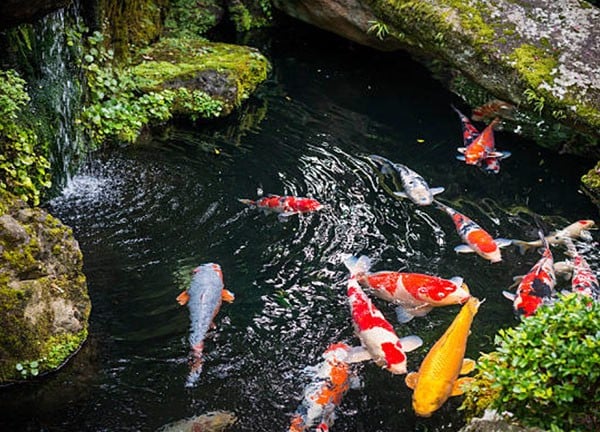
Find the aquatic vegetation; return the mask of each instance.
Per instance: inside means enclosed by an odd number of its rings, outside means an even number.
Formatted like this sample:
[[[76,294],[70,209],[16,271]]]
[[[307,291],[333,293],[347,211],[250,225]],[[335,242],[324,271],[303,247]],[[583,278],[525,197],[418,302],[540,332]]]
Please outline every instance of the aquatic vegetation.
[[[26,91],[26,82],[13,70],[0,71],[0,189],[10,191],[18,195],[22,199],[35,205],[39,204],[41,196],[46,189],[50,187],[50,164],[47,158],[48,154],[48,143],[38,138],[33,120],[29,112],[30,97]]]
[[[229,2],[228,3],[228,10],[231,16],[231,18],[238,32],[246,32],[253,29],[265,27],[271,24],[272,17],[272,8],[270,0],[245,1],[241,0],[234,0]]]
[[[201,2],[197,0],[175,0],[170,2],[169,7],[165,21],[165,30],[170,36],[183,37],[198,37],[203,35],[217,25],[224,13],[224,9],[220,1],[214,0],[205,0]],[[201,3],[202,7],[197,6]]]
[[[549,430],[597,430],[600,425],[600,414],[597,408],[600,401],[600,371],[597,366],[600,360],[600,303],[590,302],[589,298],[572,294],[560,297],[554,305],[540,307],[534,315],[525,319],[516,327],[499,331],[495,340],[496,350],[481,357],[478,362],[478,371],[475,382],[469,386],[463,407],[471,414],[479,415],[486,408],[491,407],[501,412],[508,411],[526,425],[537,426]]]

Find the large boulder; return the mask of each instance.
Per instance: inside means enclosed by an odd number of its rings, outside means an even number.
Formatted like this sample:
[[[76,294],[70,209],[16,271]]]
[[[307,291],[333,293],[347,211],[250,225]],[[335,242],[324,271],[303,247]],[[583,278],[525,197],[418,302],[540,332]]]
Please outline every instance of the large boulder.
[[[486,90],[489,96],[505,100],[555,123],[562,123],[592,137],[585,148],[555,148],[580,153],[593,153],[590,147],[596,146],[600,135],[600,28],[600,9],[580,0],[535,0],[524,2],[501,0],[490,2],[479,0],[304,0],[292,1],[274,0],[274,5],[285,13],[363,44],[378,47],[396,48],[400,45],[418,58],[440,61],[449,69]],[[381,39],[379,45],[373,42],[375,34]]]
[[[76,352],[87,337],[88,322],[91,306],[87,291],[86,279],[82,271],[82,254],[70,228],[40,208],[31,208],[21,200],[5,192],[0,191],[0,329],[0,385],[29,378],[54,370],[62,365],[72,354]]]

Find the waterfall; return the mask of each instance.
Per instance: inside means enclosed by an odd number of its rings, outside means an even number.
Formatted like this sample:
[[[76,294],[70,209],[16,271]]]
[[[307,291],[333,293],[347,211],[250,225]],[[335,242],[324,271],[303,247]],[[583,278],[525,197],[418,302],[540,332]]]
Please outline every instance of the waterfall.
[[[82,94],[81,85],[81,71],[78,65],[78,60],[81,56],[81,38],[75,41],[68,37],[69,33],[84,26],[79,11],[79,2],[75,1],[71,6],[47,15],[34,26],[34,38],[38,63],[37,80],[33,84],[32,92],[48,121],[47,129],[51,145],[50,156],[53,173],[53,192],[56,193],[66,186],[85,157],[84,137],[80,129],[76,125],[80,110]]]

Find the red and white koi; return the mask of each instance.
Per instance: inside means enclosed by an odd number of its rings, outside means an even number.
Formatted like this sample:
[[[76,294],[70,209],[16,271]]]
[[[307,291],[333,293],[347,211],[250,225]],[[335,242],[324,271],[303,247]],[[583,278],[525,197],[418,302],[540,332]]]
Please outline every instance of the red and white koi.
[[[407,372],[407,358],[406,354],[422,345],[423,341],[418,336],[408,336],[400,339],[389,322],[385,318],[381,312],[376,308],[360,286],[356,278],[352,277],[348,280],[347,294],[355,333],[361,342],[362,350],[353,349],[352,361],[372,360],[379,366],[394,374],[403,374]]]
[[[470,296],[468,287],[461,277],[454,277],[449,280],[425,274],[384,271],[369,273],[371,262],[367,256],[361,256],[360,258],[352,257],[347,258],[344,263],[352,275],[362,286],[367,288],[377,297],[397,305],[396,312],[399,323],[405,323],[417,316],[424,316],[435,307],[462,304],[467,301]]]
[[[234,294],[224,288],[222,271],[218,264],[208,263],[196,268],[189,288],[181,293],[177,298],[179,305],[188,305],[191,322],[189,340],[191,347],[191,369],[186,382],[187,387],[193,386],[199,377],[202,369],[204,341],[208,329],[213,325],[213,321],[219,310],[223,300],[231,303],[234,299]]]
[[[465,244],[453,248],[458,253],[470,253],[474,252],[493,263],[502,261],[500,248],[512,244],[512,240],[501,238],[494,238],[487,232],[471,219],[452,208],[436,200],[435,204],[437,208],[447,213],[452,219],[455,225],[457,232]]]
[[[463,136],[463,141],[464,147],[458,149],[458,151],[466,154],[457,156],[458,160],[464,161],[469,164],[479,165],[483,170],[497,174],[500,170],[500,160],[510,157],[511,153],[507,151],[497,152],[495,147],[492,129],[485,128],[490,136],[480,143],[475,147],[472,146],[477,139],[482,135],[466,116],[452,105],[453,110],[457,113],[461,121]],[[481,158],[473,156],[467,161],[467,148],[472,156],[477,150],[482,150]],[[492,145],[487,147],[478,145],[485,143]]]
[[[515,294],[503,290],[503,295],[508,299],[513,301],[513,306],[515,311],[518,315],[527,317],[533,315],[538,308],[542,304],[551,302],[556,282],[556,278],[554,270],[554,259],[548,243],[541,233],[539,233],[545,248],[541,257],[531,269],[523,278],[519,284]]]
[[[595,220],[579,220],[558,231],[553,232],[544,239],[551,245],[556,246],[554,245],[565,244],[566,239],[580,238],[586,241],[591,241],[592,237],[588,230],[595,226]],[[529,249],[542,247],[544,241],[540,240],[525,242],[527,241],[517,240],[512,239],[512,244],[518,246],[521,253],[525,253]]]
[[[305,387],[302,402],[292,417],[288,432],[304,432],[309,430],[326,431],[333,425],[335,418],[335,410],[340,404],[345,393],[351,388],[354,377],[348,359],[352,351],[351,347],[344,343],[336,343],[330,345],[322,355],[324,360],[318,365],[312,369],[314,373],[310,383]]]
[[[268,195],[257,200],[243,199],[238,199],[241,203],[262,209],[266,212],[271,212],[278,213],[280,218],[284,219],[292,215],[311,212],[321,210],[324,206],[315,199],[311,198],[290,196]]]
[[[577,250],[573,242],[569,237],[565,241],[568,253],[572,259],[573,273],[571,281],[572,291],[575,293],[598,299],[600,299],[600,288],[598,280],[596,276],[585,259]]]

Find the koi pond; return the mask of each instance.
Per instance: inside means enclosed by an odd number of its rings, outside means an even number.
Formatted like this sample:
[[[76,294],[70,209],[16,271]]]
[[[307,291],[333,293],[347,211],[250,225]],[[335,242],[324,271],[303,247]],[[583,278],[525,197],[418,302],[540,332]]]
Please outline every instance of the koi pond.
[[[460,121],[451,104],[469,114],[469,108],[440,85],[427,70],[401,53],[381,53],[340,40],[331,35],[299,26],[291,36],[276,38],[258,47],[273,60],[272,77],[238,113],[216,125],[170,125],[149,135],[140,146],[113,149],[96,154],[61,194],[45,206],[73,229],[82,249],[92,304],[89,341],[62,370],[31,383],[0,389],[1,431],[150,431],[177,420],[215,410],[232,411],[238,419],[231,432],[285,431],[310,379],[303,370],[322,361],[321,354],[333,342],[360,343],[354,334],[346,296],[347,270],[341,262],[349,254],[370,256],[374,271],[387,270],[427,273],[445,278],[461,275],[474,295],[485,300],[475,317],[467,345],[467,358],[492,350],[496,330],[517,324],[511,303],[501,295],[513,282],[513,276],[526,273],[540,257],[533,251],[522,256],[514,245],[502,250],[503,261],[493,264],[475,254],[455,254],[454,247],[462,243],[449,216],[433,206],[420,207],[386,193],[367,155],[376,154],[406,165],[424,177],[431,187],[443,186],[446,190],[435,198],[468,216],[495,237],[536,240],[538,223],[548,230],[562,228],[578,219],[599,219],[597,208],[578,190],[579,178],[594,161],[548,152],[508,131],[496,132],[496,148],[512,152],[496,175],[456,160],[456,148],[463,145]],[[457,431],[464,424],[459,397],[453,397],[430,418],[415,417],[403,375],[394,375],[370,362],[352,365],[361,385],[346,392],[331,430],[347,432]],[[235,294],[234,303],[224,303],[204,344],[204,369],[195,387],[185,387],[189,366],[189,311],[174,300],[189,285],[193,268],[208,261],[221,265],[225,287]],[[408,369],[414,371],[457,314],[459,306],[440,307],[403,325],[397,322],[393,306],[373,297],[373,302],[394,326],[399,337],[417,335],[424,340],[423,346],[408,354]],[[319,212],[290,216],[286,222],[240,203],[237,198],[256,198],[260,193],[314,197],[326,206]],[[600,254],[588,248],[585,256],[596,273],[600,267]],[[557,261],[565,259],[563,246],[552,247]],[[569,288],[560,278],[558,288]]]

